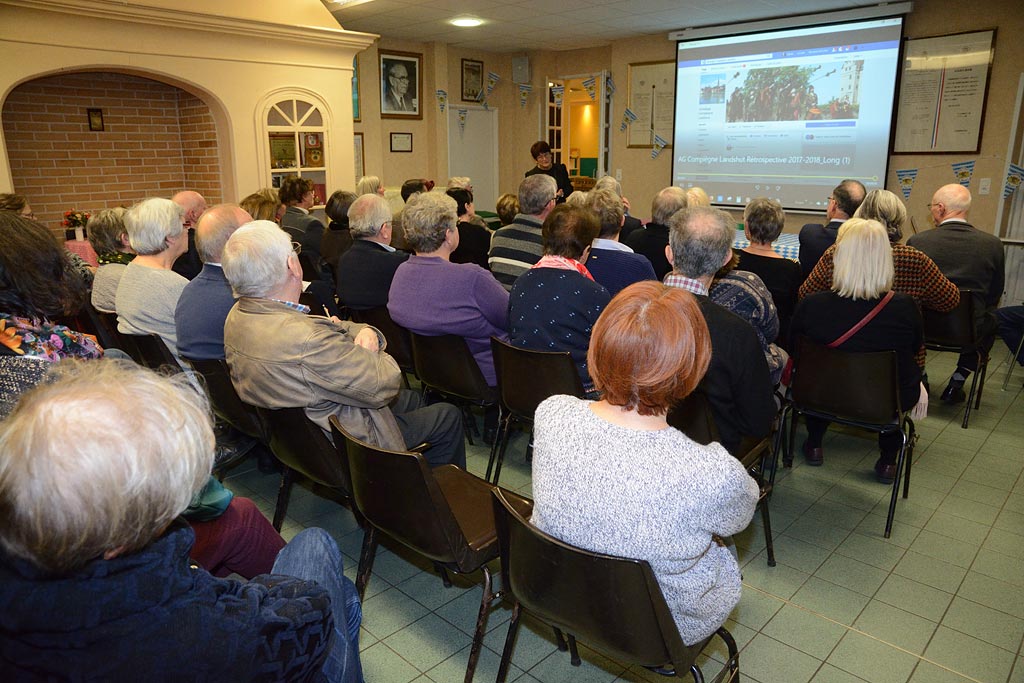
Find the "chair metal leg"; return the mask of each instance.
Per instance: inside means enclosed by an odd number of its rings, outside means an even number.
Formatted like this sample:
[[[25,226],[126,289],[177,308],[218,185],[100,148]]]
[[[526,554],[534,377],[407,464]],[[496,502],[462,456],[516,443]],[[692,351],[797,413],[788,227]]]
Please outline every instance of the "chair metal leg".
[[[735,640],[729,631],[723,626],[718,629],[716,633],[725,643],[727,647],[728,657],[726,665],[730,673],[729,681],[733,683],[738,683],[740,679],[738,656],[738,649]]]
[[[702,672],[699,667],[695,664],[693,664],[690,669],[691,674],[695,682],[696,683],[704,683],[704,678]]]
[[[465,683],[472,683],[475,671],[482,648],[482,643],[490,605],[496,595],[492,591],[492,576],[487,566],[483,565],[482,569],[484,577],[483,591],[472,645],[469,657],[465,679]]]
[[[517,600],[513,605],[511,618],[499,666],[498,674],[496,679],[497,683],[505,683],[511,661],[511,657],[518,630],[521,613],[521,607]]]
[[[890,504],[887,516],[884,537],[889,538],[891,533],[899,491],[900,480],[902,471],[904,467],[907,448],[907,433],[901,429],[902,441],[897,459],[895,476],[892,486],[892,490]]]
[[[448,573],[444,566],[439,563],[435,562],[434,566],[442,581],[445,588],[450,588],[452,585],[452,583]]]
[[[975,406],[975,409],[980,408],[981,398],[984,390],[987,374],[987,369],[990,358],[987,354],[985,357],[980,360],[979,365],[980,377],[978,389]]]
[[[762,495],[759,505],[761,507],[762,521],[765,537],[766,545],[767,563],[769,567],[775,567],[776,565],[771,527],[770,515],[768,502],[769,502],[768,495]]]
[[[576,667],[581,666],[581,659],[579,655],[575,638],[572,634],[567,634],[568,641],[571,665]]]
[[[377,532],[374,527],[368,526],[364,532],[364,536],[359,561],[356,580],[355,584],[361,601],[363,600],[367,583],[370,576],[375,558],[377,547]]]
[[[568,646],[560,630],[556,627],[553,628],[555,634],[556,644],[559,650],[564,652],[568,650]]]
[[[789,411],[789,406],[787,405],[780,414],[780,418],[778,428],[774,436],[771,457],[772,463],[769,478],[769,485],[773,488],[779,464],[780,451],[782,451],[784,446],[786,435],[786,422]],[[782,458],[785,459],[785,454]]]
[[[283,467],[281,476],[273,523],[275,529],[280,533],[287,510],[290,498],[290,494],[294,478],[294,470],[282,464]]]
[[[504,419],[499,419],[499,426],[497,436],[491,450],[485,475],[485,480],[490,482],[493,469],[504,455],[504,448],[507,441],[510,437],[510,424],[512,417],[510,413],[504,416]]]
[[[917,436],[914,423],[909,416],[905,420],[907,427],[907,451],[903,489],[903,498],[907,498],[909,494],[911,472],[914,450],[918,436]]]
[[[977,367],[971,379],[971,385],[965,406],[962,424],[962,429],[967,429],[970,415],[972,408],[978,408],[980,405],[980,391],[978,390],[979,374],[982,379],[982,387],[985,368],[981,353],[978,353],[978,362]]]
[[[511,434],[512,425],[519,421],[510,413],[506,418],[506,425],[503,442],[497,456],[493,480],[490,482],[497,487],[499,481],[500,475]]]
[[[465,436],[470,445],[474,445],[473,434],[478,433],[472,413],[467,405],[464,404],[460,407],[463,415],[463,424]]]
[[[788,437],[788,444],[783,457],[783,467],[792,467],[794,456],[794,445],[797,425],[799,413],[791,407],[790,412],[790,427]]]

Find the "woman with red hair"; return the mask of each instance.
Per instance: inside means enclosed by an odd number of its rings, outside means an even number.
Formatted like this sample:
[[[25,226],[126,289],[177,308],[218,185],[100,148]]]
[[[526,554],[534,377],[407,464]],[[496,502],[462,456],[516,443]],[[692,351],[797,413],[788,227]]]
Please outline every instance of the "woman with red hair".
[[[531,523],[557,538],[590,551],[645,560],[651,564],[685,644],[698,643],[714,633],[740,599],[741,577],[735,557],[717,538],[740,532],[750,523],[758,497],[758,486],[739,462],[717,442],[703,447],[666,423],[667,411],[695,389],[709,366],[711,351],[709,332],[695,297],[687,292],[651,280],[630,285],[611,300],[594,327],[588,353],[589,371],[603,399],[591,402],[568,396],[553,396],[542,403],[536,411],[533,471],[534,512]]]

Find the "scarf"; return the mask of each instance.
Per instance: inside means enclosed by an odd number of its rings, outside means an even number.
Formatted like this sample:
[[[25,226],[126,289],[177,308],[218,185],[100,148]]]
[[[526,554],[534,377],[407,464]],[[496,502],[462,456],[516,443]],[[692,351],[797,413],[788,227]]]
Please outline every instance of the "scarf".
[[[111,253],[97,254],[98,265],[112,264],[128,264],[135,258],[136,254],[120,252],[115,252]]]
[[[545,255],[530,269],[543,268],[551,268],[567,270],[574,270],[592,281],[594,278],[584,264],[572,259],[566,257],[551,255]]]

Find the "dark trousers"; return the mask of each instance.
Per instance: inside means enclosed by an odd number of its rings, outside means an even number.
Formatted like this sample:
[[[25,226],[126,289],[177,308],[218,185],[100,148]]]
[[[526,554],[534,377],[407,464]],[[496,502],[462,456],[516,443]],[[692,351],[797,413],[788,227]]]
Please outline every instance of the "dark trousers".
[[[1024,337],[1024,305],[999,308],[995,313],[998,326],[998,333],[1012,353],[1016,352],[1020,346],[1022,337]],[[1024,348],[1017,355],[1016,359],[1019,364],[1024,365]]]
[[[403,388],[390,406],[406,444],[410,448],[424,442],[429,442],[432,446],[424,452],[424,456],[431,465],[453,464],[465,469],[466,461],[465,445],[461,411],[456,407],[447,403],[436,403],[432,405],[426,405],[418,393]]]
[[[902,443],[901,431],[895,431],[879,433],[878,440],[882,460],[888,463],[895,461]],[[821,447],[824,435],[830,423],[828,420],[807,416],[805,417],[808,434],[807,443],[812,447],[817,448]]]

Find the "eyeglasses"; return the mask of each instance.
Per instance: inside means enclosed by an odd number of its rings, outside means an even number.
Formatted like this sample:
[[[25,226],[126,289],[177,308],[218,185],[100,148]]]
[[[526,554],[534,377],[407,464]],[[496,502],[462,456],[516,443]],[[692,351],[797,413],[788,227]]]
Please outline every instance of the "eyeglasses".
[[[540,160],[542,158],[551,158],[553,153],[549,152],[544,152],[537,155],[536,159]]]
[[[292,240],[291,244],[293,252],[297,255],[301,254],[302,249],[302,245],[298,242]]]
[[[27,219],[32,220],[36,220],[36,216],[33,211],[28,213],[21,213],[20,216]]]
[[[390,77],[398,81],[405,82],[409,82],[410,78],[407,76],[397,76],[392,74]]]
[[[940,202],[941,203],[928,203],[926,206],[930,209],[933,207],[941,206],[944,205]]]

